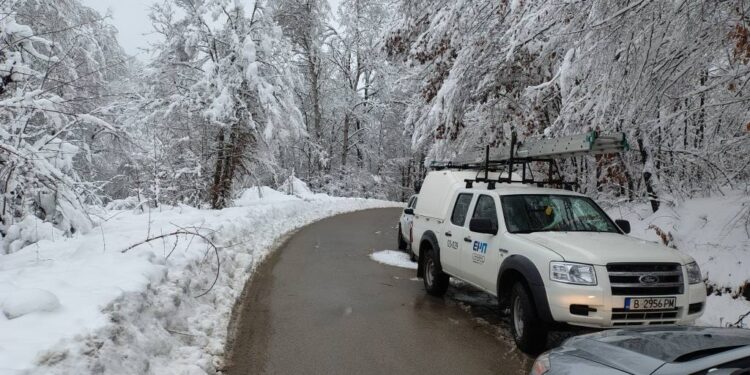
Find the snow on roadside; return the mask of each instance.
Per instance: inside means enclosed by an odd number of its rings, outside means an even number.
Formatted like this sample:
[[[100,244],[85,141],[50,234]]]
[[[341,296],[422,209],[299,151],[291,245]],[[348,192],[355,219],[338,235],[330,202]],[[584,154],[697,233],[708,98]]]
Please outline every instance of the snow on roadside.
[[[408,254],[403,251],[391,250],[382,250],[384,251],[379,251],[369,254],[370,258],[379,263],[392,266],[416,270],[418,266],[416,262],[412,262]]]
[[[685,252],[696,260],[709,284],[716,287],[721,294],[709,296],[705,313],[697,324],[716,326],[735,323],[740,315],[750,311],[750,303],[740,295],[740,288],[750,281],[750,196],[742,191],[729,191],[722,195],[706,198],[697,198],[686,201],[673,208],[663,206],[657,213],[652,213],[649,206],[645,204],[617,207],[607,210],[611,218],[630,220],[632,230],[630,235],[655,242],[662,242],[655,229],[672,234],[674,247]],[[746,327],[750,327],[750,317],[744,321]]]
[[[732,298],[732,296],[726,294],[722,295],[716,295],[714,294],[707,297],[707,308],[702,317],[697,321],[698,325],[709,326],[724,326],[736,324],[742,315],[750,312],[750,302],[742,298]],[[740,326],[744,328],[750,328],[750,318],[746,318],[741,322]]]
[[[149,212],[125,210],[107,212],[99,227],[87,234],[71,238],[45,239],[7,255],[0,256],[0,373],[62,374],[76,373],[211,374],[222,368],[222,358],[231,311],[245,284],[257,266],[275,247],[284,235],[315,221],[336,214],[370,208],[399,206],[395,203],[373,200],[334,198],[309,194],[303,199],[263,188],[259,197],[257,188],[245,192],[234,207],[218,211],[202,210],[186,206],[156,209]],[[123,254],[122,250],[147,238],[173,232],[179,228],[196,230],[212,239],[219,247],[220,272],[215,287],[205,296],[195,298],[210,287],[216,275],[216,257],[201,239],[189,236],[171,237],[141,245]]]

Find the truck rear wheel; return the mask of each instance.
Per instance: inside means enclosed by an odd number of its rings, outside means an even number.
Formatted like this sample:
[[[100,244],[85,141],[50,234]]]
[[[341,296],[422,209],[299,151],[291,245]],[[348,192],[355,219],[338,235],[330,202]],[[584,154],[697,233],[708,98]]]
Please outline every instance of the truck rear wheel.
[[[407,250],[407,244],[403,237],[402,233],[402,229],[401,224],[399,224],[398,229],[398,249],[401,250]]]
[[[423,263],[424,276],[423,279],[425,288],[428,294],[439,297],[443,296],[446,292],[449,285],[450,276],[444,273],[435,258],[435,253],[432,249],[428,249],[422,259]]]
[[[546,324],[539,318],[535,306],[527,289],[522,283],[518,282],[513,287],[511,291],[510,300],[511,329],[517,346],[522,351],[529,354],[537,354],[543,351],[546,346],[547,341],[548,331]]]

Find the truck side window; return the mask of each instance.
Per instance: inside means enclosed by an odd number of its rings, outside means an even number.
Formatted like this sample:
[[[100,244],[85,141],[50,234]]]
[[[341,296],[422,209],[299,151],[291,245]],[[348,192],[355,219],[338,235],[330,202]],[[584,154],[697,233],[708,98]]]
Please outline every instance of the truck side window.
[[[487,219],[491,220],[495,225],[498,225],[498,220],[496,208],[493,198],[487,195],[482,195],[478,198],[472,218],[473,219],[480,218]]]
[[[417,203],[418,199],[418,197],[414,197],[412,204],[411,203],[411,208],[416,208]]]
[[[451,222],[455,225],[460,226],[464,226],[465,221],[472,198],[474,194],[462,193],[457,197],[455,205],[452,214],[451,218]]]

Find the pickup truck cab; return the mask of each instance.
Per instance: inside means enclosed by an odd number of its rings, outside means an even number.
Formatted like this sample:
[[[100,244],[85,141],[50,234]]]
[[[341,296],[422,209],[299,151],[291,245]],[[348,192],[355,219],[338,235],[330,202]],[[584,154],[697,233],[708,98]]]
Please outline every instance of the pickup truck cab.
[[[698,266],[690,256],[668,247],[627,236],[629,225],[626,221],[613,222],[592,199],[571,191],[536,187],[528,184],[471,182],[479,172],[470,170],[438,170],[427,175],[414,211],[411,246],[419,261],[418,276],[422,277],[427,293],[442,296],[449,286],[449,278],[454,277],[496,296],[501,306],[510,310],[512,332],[519,349],[533,354],[544,349],[549,328],[558,323],[599,328],[641,325],[690,324],[703,314],[707,293]],[[490,173],[490,179],[499,179],[499,173]],[[513,174],[510,181],[521,180]]]

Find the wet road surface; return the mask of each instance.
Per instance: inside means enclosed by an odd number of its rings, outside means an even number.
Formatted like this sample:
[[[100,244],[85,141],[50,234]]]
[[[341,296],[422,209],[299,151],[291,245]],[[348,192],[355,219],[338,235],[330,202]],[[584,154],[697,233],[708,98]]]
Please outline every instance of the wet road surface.
[[[516,350],[507,330],[507,322],[498,314],[495,302],[489,295],[455,282],[443,300],[426,295],[421,280],[415,279],[416,271],[376,263],[367,256],[374,251],[395,248],[396,227],[400,209],[377,209],[338,216],[308,226],[296,233],[258,271],[235,312],[234,337],[230,339],[226,372],[232,375],[249,374],[526,374],[533,360]]]

